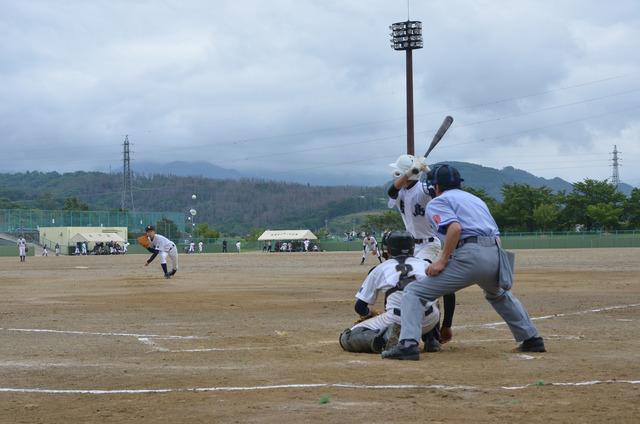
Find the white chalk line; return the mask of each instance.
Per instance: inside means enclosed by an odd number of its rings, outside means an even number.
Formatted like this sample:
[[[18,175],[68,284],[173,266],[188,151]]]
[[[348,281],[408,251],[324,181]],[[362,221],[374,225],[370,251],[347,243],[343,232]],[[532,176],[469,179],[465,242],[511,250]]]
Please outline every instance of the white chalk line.
[[[501,390],[521,390],[533,387],[578,387],[593,386],[603,384],[623,384],[636,385],[640,384],[640,380],[611,380],[596,380],[576,382],[535,383],[516,386],[500,386],[492,388],[463,385],[442,385],[438,384],[424,385],[405,384],[397,385],[372,385],[348,383],[323,383],[268,385],[260,386],[231,386],[213,387],[149,389],[64,389],[0,387],[0,393],[37,394],[70,395],[123,395],[181,393],[232,392],[264,391],[271,390],[302,389],[330,388],[364,390],[435,390],[458,391]]]
[[[40,329],[10,328],[0,328],[0,331],[20,332],[31,333],[42,333],[65,334],[73,335],[96,336],[123,337],[147,338],[164,339],[170,340],[175,339],[181,340],[200,339],[207,339],[207,337],[199,336],[189,336],[169,335],[147,334],[128,333],[124,332],[121,333],[117,332],[91,332],[68,330]]]
[[[636,304],[618,305],[573,312],[567,313],[561,313],[555,314],[536,317],[531,318],[532,321],[544,320],[549,319],[593,313],[603,312],[620,309],[626,309],[630,308],[639,307],[640,303],[636,303]],[[457,326],[453,327],[456,329],[469,328],[476,328],[480,327],[487,328],[493,328],[497,326],[502,326],[507,324],[503,321],[499,321],[501,322],[497,322],[482,324],[476,324]]]
[[[188,336],[170,335],[144,334],[121,332],[92,332],[68,330],[12,328],[0,328],[0,331],[22,332],[29,333],[46,333],[91,336],[122,337],[134,337],[140,342],[152,348],[153,352],[180,353],[195,353],[229,351],[262,350],[274,349],[271,347],[261,347],[257,346],[251,347],[212,348],[182,349],[166,349],[149,339],[166,340],[190,340],[207,339],[210,337],[187,335]],[[566,313],[561,313],[531,318],[533,321],[542,320],[593,313],[603,312],[620,309],[626,309],[640,306],[640,302],[635,304],[619,305]],[[483,328],[496,329],[496,327],[506,325],[505,321],[490,323],[455,326],[454,329],[475,328]],[[469,340],[469,342],[481,342],[504,341],[501,339],[487,339],[483,340]],[[304,347],[312,344],[304,345],[296,344],[298,345],[286,345],[280,346],[277,348],[288,347]],[[574,338],[579,339],[582,337],[576,336],[566,336],[566,338]]]

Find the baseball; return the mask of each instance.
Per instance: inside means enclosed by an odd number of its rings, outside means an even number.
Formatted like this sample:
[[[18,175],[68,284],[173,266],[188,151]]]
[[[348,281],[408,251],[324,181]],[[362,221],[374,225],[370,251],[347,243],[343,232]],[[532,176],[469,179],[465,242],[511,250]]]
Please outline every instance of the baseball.
[[[196,194],[194,194],[191,196],[192,200],[196,200],[197,198]]]

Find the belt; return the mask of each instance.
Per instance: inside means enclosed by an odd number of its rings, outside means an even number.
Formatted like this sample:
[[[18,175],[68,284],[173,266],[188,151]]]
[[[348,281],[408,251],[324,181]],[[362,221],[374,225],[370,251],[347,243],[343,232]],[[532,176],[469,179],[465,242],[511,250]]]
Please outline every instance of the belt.
[[[401,316],[401,310],[398,308],[393,308],[393,314],[397,316]],[[433,308],[431,305],[425,312],[425,316],[427,316],[433,313]]]
[[[425,242],[429,242],[430,243],[435,241],[435,239],[434,237],[430,237],[427,239],[415,239],[415,243],[417,244],[421,244]]]
[[[478,241],[478,237],[476,236],[472,236],[461,240],[459,240],[456,246],[456,249],[459,248],[468,243],[477,243]]]

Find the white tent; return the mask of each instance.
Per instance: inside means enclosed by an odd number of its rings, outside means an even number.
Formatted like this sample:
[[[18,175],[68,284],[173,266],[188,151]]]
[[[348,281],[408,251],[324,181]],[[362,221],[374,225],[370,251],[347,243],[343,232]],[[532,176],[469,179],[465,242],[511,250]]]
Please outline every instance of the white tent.
[[[257,239],[260,241],[264,241],[275,240],[273,241],[284,240],[288,241],[291,240],[302,240],[307,239],[311,240],[315,240],[318,238],[309,230],[267,230]]]

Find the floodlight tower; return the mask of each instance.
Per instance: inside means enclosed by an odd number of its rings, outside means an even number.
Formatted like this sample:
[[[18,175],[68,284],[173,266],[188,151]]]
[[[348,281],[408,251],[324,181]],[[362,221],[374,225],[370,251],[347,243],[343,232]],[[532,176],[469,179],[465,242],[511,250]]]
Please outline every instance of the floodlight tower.
[[[406,81],[407,125],[407,154],[415,155],[414,140],[414,121],[413,98],[413,77],[412,50],[423,48],[422,25],[421,21],[415,21],[407,20],[407,21],[395,23],[390,25],[391,33],[391,46],[394,50],[399,51],[405,50],[406,54]]]

